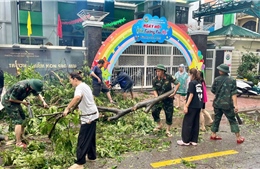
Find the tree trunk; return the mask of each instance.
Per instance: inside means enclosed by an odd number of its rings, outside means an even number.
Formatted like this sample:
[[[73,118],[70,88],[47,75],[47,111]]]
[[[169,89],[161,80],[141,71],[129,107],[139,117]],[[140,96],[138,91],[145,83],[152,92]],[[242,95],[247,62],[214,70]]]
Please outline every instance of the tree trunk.
[[[110,112],[115,113],[115,115],[111,117],[108,118],[108,121],[111,121],[116,120],[125,115],[136,110],[141,108],[146,107],[145,111],[146,113],[149,112],[152,107],[157,103],[163,100],[171,95],[174,91],[174,89],[173,89],[169,91],[155,98],[154,98],[144,101],[138,103],[132,107],[125,109],[119,109],[115,108],[105,107],[98,106],[99,113],[100,112]]]

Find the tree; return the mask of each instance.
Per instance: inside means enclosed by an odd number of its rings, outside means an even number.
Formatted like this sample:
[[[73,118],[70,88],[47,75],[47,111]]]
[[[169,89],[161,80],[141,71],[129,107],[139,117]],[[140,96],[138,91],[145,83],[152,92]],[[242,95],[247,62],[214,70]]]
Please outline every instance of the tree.
[[[256,85],[257,81],[257,80],[253,77],[257,75],[257,65],[260,61],[260,57],[259,56],[254,54],[251,52],[249,53],[247,53],[243,54],[242,59],[242,63],[238,68],[237,72],[239,76],[243,76],[241,77],[248,79],[246,80],[253,81]]]

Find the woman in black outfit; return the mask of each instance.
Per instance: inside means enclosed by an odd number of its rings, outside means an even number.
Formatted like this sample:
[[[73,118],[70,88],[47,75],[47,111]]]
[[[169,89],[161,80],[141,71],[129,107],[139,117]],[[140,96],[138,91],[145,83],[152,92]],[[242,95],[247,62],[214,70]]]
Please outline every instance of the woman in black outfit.
[[[201,80],[200,71],[194,68],[192,68],[189,72],[190,80],[187,95],[186,103],[184,106],[184,111],[185,115],[183,120],[182,131],[182,140],[178,140],[177,143],[179,145],[185,145],[183,146],[192,145],[197,145],[198,141],[199,129],[200,125],[199,121],[200,117],[200,113],[203,103],[203,97]]]

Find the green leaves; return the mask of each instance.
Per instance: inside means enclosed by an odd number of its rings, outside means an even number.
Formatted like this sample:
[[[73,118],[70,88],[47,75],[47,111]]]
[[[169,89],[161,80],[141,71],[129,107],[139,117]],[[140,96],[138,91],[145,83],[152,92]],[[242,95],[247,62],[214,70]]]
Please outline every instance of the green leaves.
[[[63,85],[61,85],[58,79],[49,75],[44,77],[44,92],[43,96],[50,107],[49,109],[44,109],[39,105],[43,104],[33,97],[30,98],[32,109],[36,118],[28,119],[25,129],[29,140],[28,149],[16,148],[1,152],[4,166],[14,166],[20,168],[39,168],[43,169],[54,168],[61,169],[66,168],[72,164],[76,156],[76,148],[80,124],[79,121],[79,111],[75,109],[74,113],[67,116],[59,121],[50,140],[47,137],[54,123],[55,118],[50,118],[53,113],[62,112],[66,106],[73,97],[74,89],[70,84],[66,72],[56,72],[62,80]],[[156,149],[163,151],[169,147],[170,143],[164,141],[165,133],[160,133],[155,136],[152,132],[154,125],[151,114],[146,114],[140,108],[134,112],[116,121],[110,122],[100,119],[97,124],[97,132],[96,141],[98,158],[115,158],[122,161],[121,155],[127,152],[133,152]],[[145,94],[139,97],[131,100],[123,100],[121,93],[113,92],[113,98],[118,104],[110,104],[106,96],[102,93],[99,97],[95,97],[96,105],[103,106],[115,107],[123,109],[131,107],[141,100],[145,99]],[[18,79],[11,75],[7,74],[5,81],[9,86],[24,78],[37,78],[42,79],[32,67],[27,67],[21,71],[21,75]],[[86,65],[81,68],[83,73],[84,81],[91,86],[91,79],[89,75],[90,70]],[[14,140],[13,129],[7,134]],[[105,115],[111,116],[113,113],[104,112]],[[23,110],[27,111],[26,106]]]
[[[255,78],[253,77],[257,75],[256,69],[257,71],[257,65],[260,61],[260,57],[258,55],[254,55],[254,54],[250,52],[250,53],[243,54],[242,59],[242,64],[239,66],[237,71],[238,75],[243,76],[241,77],[248,79],[246,80],[253,81],[256,85],[257,81],[258,80],[254,79]]]

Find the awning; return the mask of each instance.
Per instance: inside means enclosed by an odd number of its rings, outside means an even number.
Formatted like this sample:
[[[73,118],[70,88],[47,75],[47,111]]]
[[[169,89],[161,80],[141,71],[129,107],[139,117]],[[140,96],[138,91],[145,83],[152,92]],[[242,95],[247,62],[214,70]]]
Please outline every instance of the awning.
[[[209,37],[218,36],[232,37],[241,38],[245,38],[260,39],[260,34],[245,28],[232,24],[225,26],[217,30],[210,33],[209,36]]]

